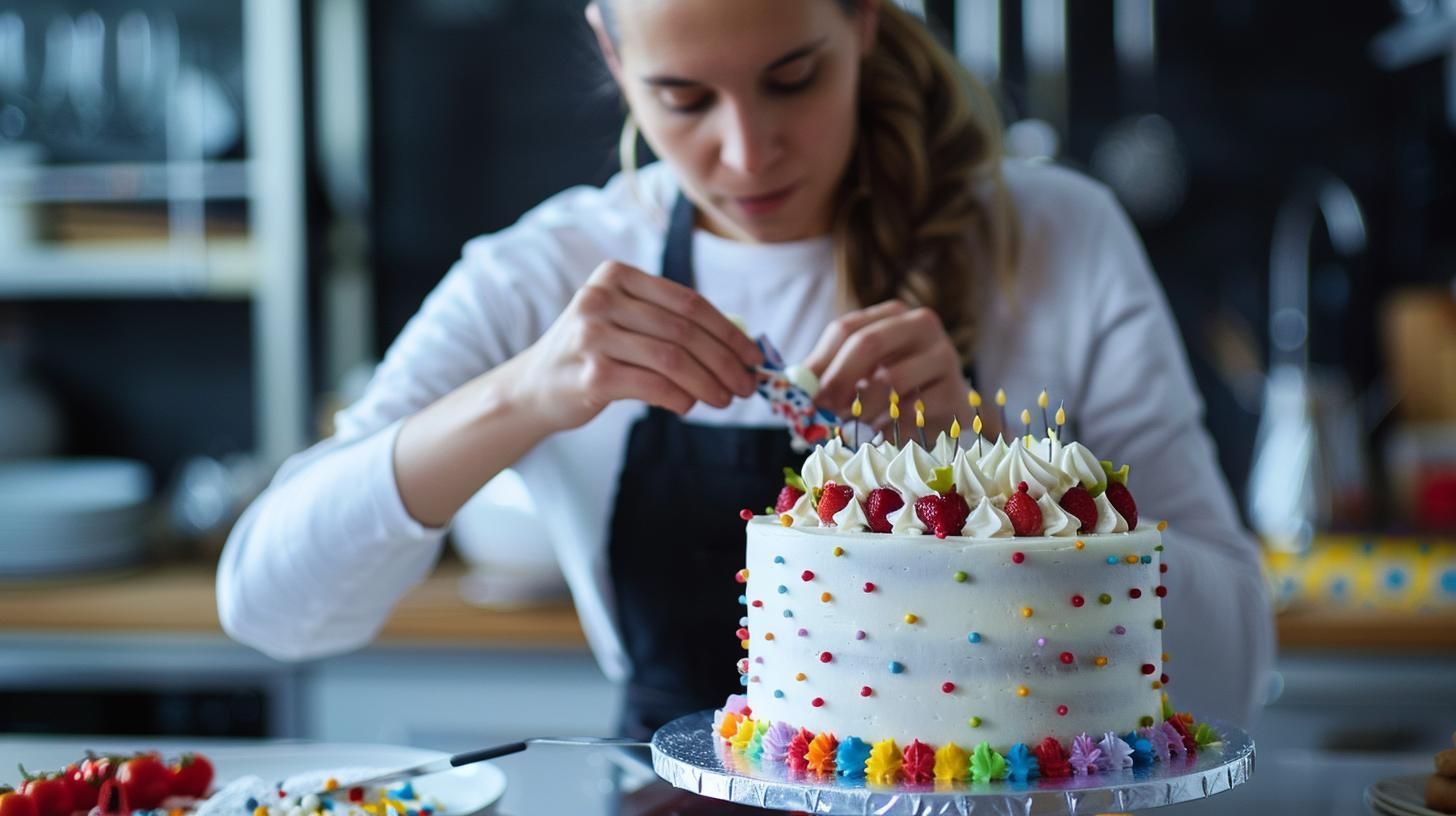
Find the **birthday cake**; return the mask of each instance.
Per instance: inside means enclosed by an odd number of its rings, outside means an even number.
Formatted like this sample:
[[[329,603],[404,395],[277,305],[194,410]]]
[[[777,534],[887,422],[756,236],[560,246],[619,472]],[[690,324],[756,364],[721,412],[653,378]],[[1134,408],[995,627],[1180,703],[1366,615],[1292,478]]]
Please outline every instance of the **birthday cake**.
[[[1115,468],[1046,424],[1042,438],[961,441],[958,423],[934,443],[848,442],[840,435],[813,449],[798,473],[786,472],[786,484],[772,513],[745,512],[748,560],[738,575],[747,612],[737,634],[748,654],[737,665],[746,694],[733,696],[715,715],[713,729],[725,749],[756,763],[785,764],[793,771],[868,778],[879,783],[1012,779],[1104,771],[1188,755],[1218,736],[1169,708],[1163,688],[1170,682],[1162,645],[1162,524],[1141,523],[1125,467]]]

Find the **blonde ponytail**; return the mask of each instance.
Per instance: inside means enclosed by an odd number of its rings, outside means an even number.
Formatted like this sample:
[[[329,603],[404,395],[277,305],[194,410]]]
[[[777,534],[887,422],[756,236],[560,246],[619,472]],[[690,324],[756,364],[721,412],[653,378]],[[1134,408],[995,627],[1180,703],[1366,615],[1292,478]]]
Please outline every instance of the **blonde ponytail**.
[[[846,305],[863,306],[894,298],[933,309],[941,318],[964,363],[973,359],[978,297],[1008,282],[1017,256],[1015,214],[1001,174],[1000,119],[988,92],[969,75],[921,23],[890,0],[881,5],[877,40],[861,67],[858,132],[854,156],[846,171],[833,225],[835,255]]]

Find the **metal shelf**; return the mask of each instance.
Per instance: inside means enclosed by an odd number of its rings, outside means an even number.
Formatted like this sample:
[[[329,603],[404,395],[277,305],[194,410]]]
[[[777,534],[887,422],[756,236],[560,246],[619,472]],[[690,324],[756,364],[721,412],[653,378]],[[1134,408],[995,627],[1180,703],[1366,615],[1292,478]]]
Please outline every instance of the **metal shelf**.
[[[36,203],[116,203],[212,200],[243,200],[250,196],[249,179],[250,163],[245,160],[216,162],[182,161],[151,163],[44,165],[33,167],[0,167],[0,201]]]
[[[0,298],[139,297],[187,297],[230,300],[251,298],[256,292],[256,255],[252,243],[246,240],[213,241],[192,251],[164,243],[89,245],[84,248],[39,248],[0,257]]]

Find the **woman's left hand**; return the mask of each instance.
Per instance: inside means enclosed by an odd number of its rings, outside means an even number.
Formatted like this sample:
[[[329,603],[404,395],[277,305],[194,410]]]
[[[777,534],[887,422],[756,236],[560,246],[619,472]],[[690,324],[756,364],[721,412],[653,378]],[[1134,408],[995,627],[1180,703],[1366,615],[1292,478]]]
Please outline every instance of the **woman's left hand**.
[[[831,323],[804,364],[820,378],[820,390],[814,402],[848,420],[857,394],[864,410],[860,420],[883,432],[890,432],[889,394],[892,388],[900,395],[900,434],[915,433],[915,399],[924,401],[927,439],[949,428],[953,417],[959,417],[966,436],[971,434],[967,397],[969,389],[957,351],[935,312],[927,308],[911,308],[897,299],[847,313]]]

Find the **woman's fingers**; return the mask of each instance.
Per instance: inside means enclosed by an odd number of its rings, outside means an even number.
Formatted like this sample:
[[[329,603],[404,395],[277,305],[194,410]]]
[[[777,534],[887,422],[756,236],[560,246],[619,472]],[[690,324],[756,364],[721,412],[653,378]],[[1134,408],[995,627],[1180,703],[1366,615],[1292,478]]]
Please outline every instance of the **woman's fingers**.
[[[720,380],[711,373],[685,347],[650,336],[616,328],[596,352],[616,361],[660,374],[695,400],[720,408],[728,407],[734,395]]]
[[[629,297],[622,297],[621,302],[611,315],[611,320],[619,327],[628,331],[655,338],[685,349],[727,390],[741,397],[751,396],[756,385],[755,379],[743,361],[730,347],[693,320],[673,312],[653,302]]]
[[[606,401],[625,399],[639,400],[681,415],[690,410],[697,400],[690,394],[667,377],[655,371],[606,358],[600,358],[595,362],[589,376],[589,389],[603,395]]]
[[[762,355],[754,342],[695,290],[622,264],[610,264],[602,266],[593,277],[593,281],[617,289],[634,298],[654,304],[696,325],[727,348],[744,368],[762,364]]]
[[[832,410],[841,410],[851,402],[855,385],[878,369],[891,365],[930,344],[942,342],[945,335],[938,323],[927,327],[924,314],[934,315],[927,310],[917,309],[888,315],[863,326],[851,334],[840,347],[821,377],[820,400]]]
[[[910,308],[900,300],[890,300],[868,307],[850,312],[832,321],[821,336],[814,349],[803,363],[822,379],[830,364],[849,337],[861,329],[884,318],[906,312]]]

